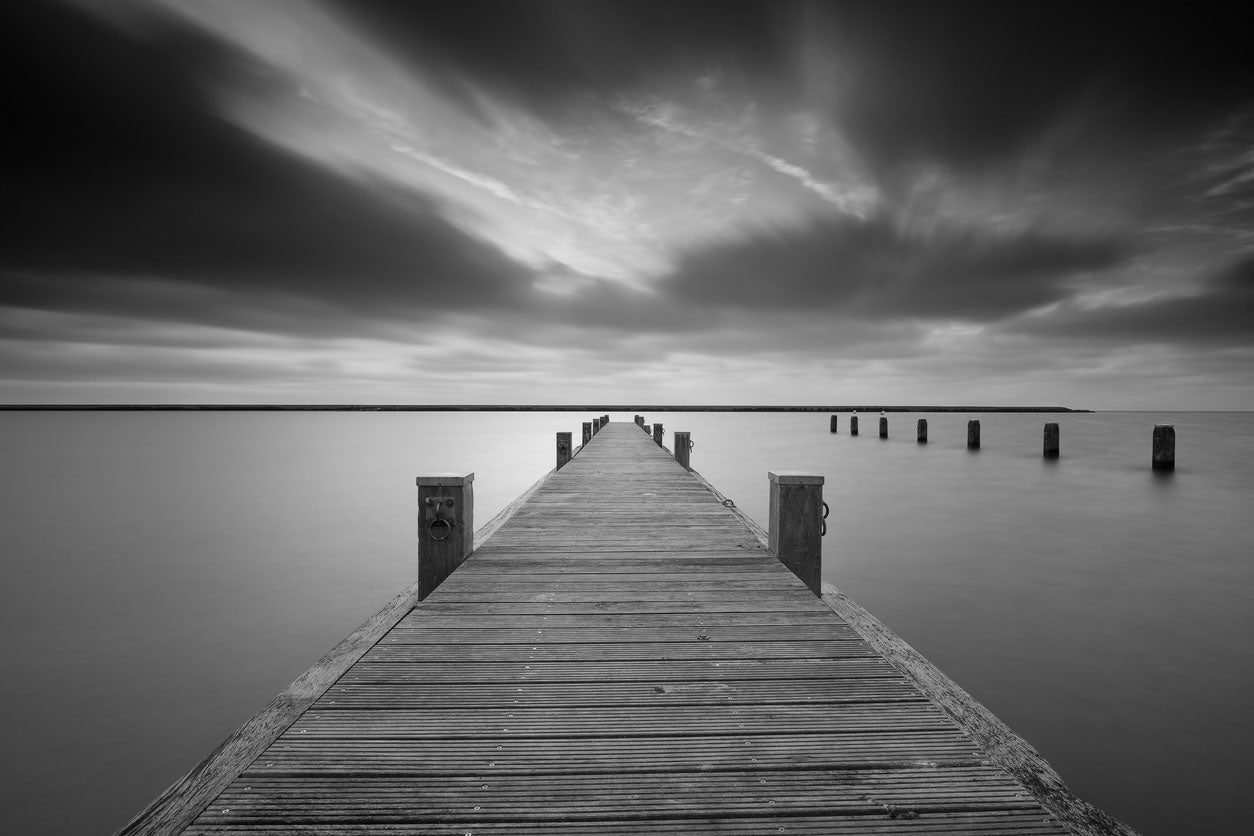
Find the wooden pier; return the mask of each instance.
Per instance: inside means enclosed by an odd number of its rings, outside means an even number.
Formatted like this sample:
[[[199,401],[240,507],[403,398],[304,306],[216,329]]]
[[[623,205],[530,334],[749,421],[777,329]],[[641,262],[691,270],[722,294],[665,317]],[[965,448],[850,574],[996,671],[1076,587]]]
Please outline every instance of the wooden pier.
[[[416,584],[393,601],[119,833],[256,834],[502,834],[635,833],[988,834],[1132,833],[1107,815],[1074,797],[1034,751],[860,608],[829,586],[818,597],[766,548],[766,535],[634,423],[603,423],[570,460],[542,480],[492,524],[470,558],[419,603]]]

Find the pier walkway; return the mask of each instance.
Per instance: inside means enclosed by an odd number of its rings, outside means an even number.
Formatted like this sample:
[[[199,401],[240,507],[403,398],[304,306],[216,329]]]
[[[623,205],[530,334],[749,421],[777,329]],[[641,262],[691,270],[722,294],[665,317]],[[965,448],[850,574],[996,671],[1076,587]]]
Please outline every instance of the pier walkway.
[[[288,721],[270,721],[270,737],[187,816],[191,824],[161,831],[178,816],[150,808],[124,832],[184,832],[188,834],[557,834],[578,833],[1037,834],[1070,833],[1017,778],[994,762],[953,718],[770,554],[741,518],[634,423],[609,423],[564,467],[550,475],[462,566],[416,607],[409,601],[378,640],[362,647],[335,680],[319,685]]]

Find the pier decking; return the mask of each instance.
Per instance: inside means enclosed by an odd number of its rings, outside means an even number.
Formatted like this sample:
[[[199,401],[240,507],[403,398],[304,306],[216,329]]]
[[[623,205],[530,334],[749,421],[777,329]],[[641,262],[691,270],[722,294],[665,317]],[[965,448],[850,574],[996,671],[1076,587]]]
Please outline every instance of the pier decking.
[[[186,793],[181,814],[152,807],[122,832],[184,832],[188,834],[516,834],[582,833],[1047,834],[1091,831],[1062,822],[943,707],[778,561],[740,517],[633,423],[610,423],[564,467],[549,476],[471,558],[421,603],[403,602],[376,642],[363,641],[342,664],[342,674],[282,703],[261,732],[236,768],[211,765],[190,777],[222,785]]]

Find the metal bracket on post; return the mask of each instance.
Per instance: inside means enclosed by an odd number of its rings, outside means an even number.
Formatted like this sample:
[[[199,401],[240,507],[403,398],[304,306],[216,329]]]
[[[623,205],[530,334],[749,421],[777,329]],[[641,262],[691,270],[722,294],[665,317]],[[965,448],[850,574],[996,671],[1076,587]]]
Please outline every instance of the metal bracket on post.
[[[782,471],[769,471],[770,488],[769,509],[769,550],[817,595],[821,595],[822,572],[821,557],[821,538],[826,532],[827,507],[822,498],[823,475]]]
[[[444,581],[473,551],[474,522],[473,517],[473,473],[416,477],[418,490],[419,584],[418,598],[422,600]]]

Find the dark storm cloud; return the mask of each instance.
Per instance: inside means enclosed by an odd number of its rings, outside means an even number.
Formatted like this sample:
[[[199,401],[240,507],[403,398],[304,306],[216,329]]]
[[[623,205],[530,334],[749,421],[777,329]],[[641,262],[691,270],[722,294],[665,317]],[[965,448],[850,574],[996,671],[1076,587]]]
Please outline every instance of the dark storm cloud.
[[[750,310],[757,309],[834,312],[879,318],[907,317],[946,318],[980,322],[1007,317],[1066,298],[1073,290],[1068,283],[1075,273],[1105,269],[1120,263],[1128,254],[1126,243],[1116,239],[1055,237],[1040,233],[1002,234],[976,229],[908,233],[882,218],[867,223],[848,219],[815,224],[802,230],[776,233],[692,253],[682,259],[664,292],[686,304]]]
[[[197,77],[231,75],[250,85],[282,85],[245,56],[167,21],[164,31],[140,41],[55,6],[37,7],[23,21],[27,37],[7,46],[5,169],[3,248],[0,252],[0,304],[24,307],[258,325],[269,305],[291,306],[322,328],[337,314],[414,315],[451,308],[508,305],[531,274],[493,248],[452,226],[429,199],[389,184],[349,179],[272,148],[216,116],[197,83]],[[60,50],[47,47],[54,31]]]
[[[1043,133],[1076,101],[1099,95],[1102,106],[1116,110],[1121,133],[1110,141],[1138,143],[1147,131],[1180,131],[1248,101],[1254,79],[1246,56],[1246,30],[1238,4],[1200,4],[1187,7],[1061,2],[1039,3],[973,2],[914,3],[874,2],[824,6],[832,48],[858,82],[841,88],[836,110],[855,143],[870,158],[882,163],[914,158],[933,159],[957,165],[977,164],[1013,155]]]
[[[558,105],[571,97],[607,93],[655,79],[660,71],[684,68],[703,73],[715,62],[751,74],[777,75],[794,42],[795,5],[778,3],[686,0],[645,4],[615,0],[534,0],[526,3],[473,0],[439,3],[397,3],[384,0],[342,0],[331,5],[356,21],[392,52],[430,77],[435,74],[454,90],[467,76],[540,108]]]
[[[1122,133],[1110,142],[1137,141],[1146,131],[1178,133],[1245,103],[1254,89],[1243,12],[1239,4],[1199,3],[1184,9],[1164,6],[1055,2],[846,0],[842,2],[677,2],[648,4],[594,1],[411,3],[347,0],[336,5],[371,31],[399,57],[440,76],[453,89],[469,77],[534,106],[554,106],[589,92],[608,94],[646,82],[667,70],[700,73],[713,67],[737,76],[767,102],[820,88],[828,92],[816,103],[840,124],[859,152],[881,169],[919,159],[966,167],[1009,157],[1048,130],[1066,108],[1095,94],[1117,111]],[[805,64],[807,48],[825,54],[818,70]]]
[[[1084,309],[1073,305],[1067,305],[1045,317],[1022,323],[1011,323],[1011,329],[1040,336],[1061,337],[1122,344],[1145,343],[1162,343],[1208,345],[1224,347],[1254,346],[1254,255],[1233,263],[1211,275],[1193,295],[1155,298],[1135,304]]]

